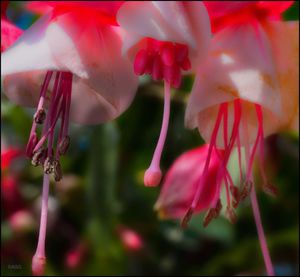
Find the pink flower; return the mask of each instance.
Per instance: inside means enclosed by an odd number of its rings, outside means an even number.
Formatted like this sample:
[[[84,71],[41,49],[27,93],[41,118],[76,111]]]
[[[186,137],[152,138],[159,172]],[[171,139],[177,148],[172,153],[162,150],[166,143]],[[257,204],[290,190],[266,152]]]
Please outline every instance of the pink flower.
[[[8,216],[12,215],[14,213],[20,209],[24,207],[24,201],[21,195],[19,188],[19,181],[17,177],[11,173],[11,166],[15,159],[23,156],[25,154],[20,149],[11,147],[4,149],[6,147],[2,144],[1,161],[1,199],[3,206],[4,214]]]
[[[199,1],[194,2],[190,1],[141,1],[137,2],[129,1],[124,4],[118,12],[117,19],[123,30],[123,53],[128,55],[133,62],[134,71],[138,75],[150,74],[154,80],[164,80],[165,85],[164,108],[162,127],[159,139],[150,166],[145,173],[144,178],[144,182],[146,186],[155,186],[159,184],[161,179],[160,160],[167,133],[170,109],[170,86],[177,88],[181,85],[182,74],[196,67],[206,55],[209,45],[211,35],[209,18],[206,10],[203,4]]]
[[[195,208],[189,212],[189,218],[194,213],[198,213],[205,210],[209,210],[203,224],[206,226],[212,218],[211,218],[211,213],[210,208],[215,201],[219,201],[220,195],[219,197],[220,192],[216,182],[218,171],[221,165],[221,160],[223,156],[223,151],[213,149],[209,150],[209,145],[203,145],[203,146],[187,151],[178,157],[167,172],[159,197],[155,205],[155,209],[158,211],[160,218],[182,218],[187,212],[197,190],[199,184],[201,187],[201,195],[199,196],[199,200]],[[236,191],[237,189],[233,184],[228,171],[227,175],[231,182],[229,188],[227,183],[226,189],[232,191]],[[233,200],[233,206],[237,205],[239,199],[235,198]],[[215,211],[214,217],[216,217],[220,211],[220,202],[219,205],[219,209]],[[210,164],[206,163],[208,154],[210,157]],[[183,228],[187,223],[187,217],[183,222]]]
[[[3,77],[3,89],[8,98],[18,104],[37,107],[26,150],[27,156],[31,159],[34,166],[42,165],[44,171],[43,192],[40,231],[38,244],[36,253],[33,258],[32,269],[35,275],[43,274],[45,266],[45,243],[49,181],[49,174],[53,174],[55,181],[60,181],[62,177],[62,171],[59,160],[67,151],[70,141],[68,134],[69,120],[83,124],[94,124],[101,123],[114,119],[127,109],[133,99],[137,86],[137,79],[127,57],[123,57],[121,53],[121,46],[120,29],[116,24],[116,12],[122,3],[118,1],[107,2],[79,1],[56,1],[47,3],[41,2],[37,3],[42,9],[46,4],[45,14],[36,22],[8,49],[1,55],[1,72]],[[40,139],[37,130],[38,126],[43,126]],[[57,138],[55,136],[55,129],[59,125],[59,130]]]
[[[210,148],[224,149],[224,156],[217,177],[217,186],[223,186],[223,180],[226,184],[226,170],[228,161],[234,148],[238,149],[240,176],[240,180],[244,179],[239,195],[240,201],[250,196],[261,245],[267,269],[269,276],[274,273],[266,244],[261,222],[253,183],[252,170],[255,157],[258,153],[259,166],[263,182],[262,186],[264,190],[272,194],[276,194],[276,188],[268,182],[264,167],[264,138],[269,135],[283,130],[292,128],[297,125],[299,106],[298,102],[299,96],[299,27],[298,22],[285,22],[266,20],[255,20],[237,22],[217,32],[212,40],[210,52],[206,61],[198,67],[196,80],[187,106],[185,122],[187,127],[192,128],[197,127],[204,140],[210,144]],[[190,205],[190,209],[194,210],[200,200],[202,186],[200,181],[197,190]],[[211,209],[217,209],[217,202],[213,202]],[[190,214],[188,209],[186,217]],[[207,162],[211,159],[208,155]]]
[[[7,19],[6,14],[7,7],[9,3],[8,2],[10,1],[1,1],[1,52],[5,51],[8,47],[10,47],[15,41],[21,35],[23,31],[14,25]]]
[[[87,246],[85,243],[81,242],[80,242],[73,248],[66,253],[65,260],[65,265],[68,269],[73,270],[78,269],[82,264],[85,257],[87,253]]]
[[[140,250],[144,247],[144,243],[142,237],[136,231],[131,229],[127,227],[120,227],[118,231],[121,241],[123,245],[127,250],[135,252]]]

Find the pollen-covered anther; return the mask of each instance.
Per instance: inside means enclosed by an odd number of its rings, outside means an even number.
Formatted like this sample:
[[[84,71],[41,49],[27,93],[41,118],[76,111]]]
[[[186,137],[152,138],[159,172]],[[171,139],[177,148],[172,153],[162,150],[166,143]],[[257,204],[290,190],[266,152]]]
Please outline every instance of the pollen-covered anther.
[[[46,174],[50,174],[54,172],[54,161],[53,157],[48,157],[45,159],[44,166],[44,171]]]
[[[181,222],[181,227],[182,229],[186,229],[190,220],[191,220],[192,214],[193,216],[194,210],[191,208],[189,208],[187,212],[183,218]]]
[[[232,196],[232,200],[231,203],[234,208],[238,208],[237,207],[240,201],[240,195],[239,191],[237,187],[233,185],[231,185],[230,188],[230,192]]]
[[[213,219],[218,217],[220,213],[222,208],[222,204],[220,199],[219,199],[215,207],[216,208],[210,208],[207,212],[204,218],[203,222],[203,226],[205,227],[209,226],[208,225],[211,221]]]
[[[233,208],[229,206],[227,206],[225,214],[226,218],[233,224],[235,224],[237,221],[237,217],[235,212]]]
[[[46,158],[47,152],[47,150],[43,147],[39,148],[37,151],[36,150],[33,154],[31,162],[33,166],[37,167],[37,166],[45,164],[44,163]]]
[[[64,155],[67,151],[69,147],[70,143],[70,138],[69,136],[65,136],[60,142],[58,146],[58,152],[60,155]]]
[[[38,110],[37,111],[34,116],[34,120],[36,124],[43,124],[46,118],[46,113],[44,109],[45,108],[41,108]]]
[[[244,183],[242,190],[240,194],[240,201],[242,201],[249,196],[250,193],[253,185],[253,182],[250,180],[246,180]]]
[[[54,160],[53,163],[53,169],[55,181],[57,182],[61,180],[63,175],[61,166],[59,161],[58,160]]]
[[[208,225],[211,221],[213,219],[216,217],[217,217],[216,211],[215,208],[210,208],[207,212],[204,218],[203,222],[203,226],[205,227],[209,226]]]
[[[262,186],[263,191],[269,195],[273,197],[277,197],[278,195],[278,191],[277,187],[269,183],[264,183]]]

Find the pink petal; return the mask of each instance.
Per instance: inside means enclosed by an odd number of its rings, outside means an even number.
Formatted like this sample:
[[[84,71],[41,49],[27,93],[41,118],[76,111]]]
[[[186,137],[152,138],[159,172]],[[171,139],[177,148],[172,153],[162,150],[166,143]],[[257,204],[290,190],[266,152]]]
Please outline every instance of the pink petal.
[[[192,128],[198,127],[201,134],[206,141],[209,141],[216,119],[219,104],[223,102],[230,102],[236,98],[243,99],[244,110],[248,110],[248,120],[255,120],[249,131],[251,142],[255,139],[257,127],[255,109],[247,103],[255,103],[260,104],[263,108],[265,123],[264,129],[265,135],[269,135],[278,129],[279,124],[279,120],[282,114],[281,98],[269,41],[265,33],[262,28],[258,26],[256,32],[252,25],[245,25],[238,27],[229,27],[218,33],[214,38],[212,42],[212,47],[208,58],[205,63],[200,66],[197,72],[197,76],[193,88],[187,107],[185,121],[187,127]],[[231,132],[233,117],[233,109],[231,105],[229,107],[229,128],[228,132]],[[222,148],[222,130],[218,137],[217,144]]]
[[[183,3],[179,1],[152,1],[131,2],[129,1],[122,5],[117,14],[117,19],[120,25],[128,34],[125,35],[126,38],[133,36],[133,39],[129,42],[124,39],[123,52],[127,53],[131,48],[135,46],[137,42],[147,37],[153,38],[157,40],[175,42],[185,44],[189,46],[191,53],[191,60],[198,60],[198,57],[202,57],[208,47],[211,34],[210,29],[209,17],[203,4],[199,2],[188,1]],[[134,59],[135,51],[129,53],[131,58]]]
[[[121,56],[121,41],[118,27],[93,25],[94,22],[88,22],[84,25],[77,24],[71,13],[59,17],[53,22],[48,21],[51,15],[45,15],[24,34],[15,45],[2,55],[2,64],[4,79],[4,91],[12,101],[20,104],[33,106],[37,104],[37,99],[45,70],[71,71],[74,75],[73,89],[70,118],[77,123],[94,124],[107,121],[116,117],[128,107],[134,97],[137,86],[137,78],[134,74],[129,60]]]
[[[155,209],[158,210],[161,216],[167,218],[179,218],[185,215],[192,202],[198,186],[199,184],[204,186],[196,212],[201,212],[209,207],[217,191],[216,188],[216,176],[220,165],[220,161],[216,153],[213,151],[208,171],[206,180],[200,184],[199,182],[202,174],[208,151],[208,145],[204,145],[195,149],[187,151],[178,157],[167,172],[159,197],[155,205]]]
[[[293,22],[271,22],[266,24],[265,27],[267,34],[270,39],[275,61],[277,77],[279,81],[280,90],[282,102],[282,108],[283,112],[281,118],[282,129],[293,129],[297,131],[299,130],[299,24],[298,20]]]
[[[1,53],[11,46],[19,37],[22,33],[23,31],[16,26],[11,23],[7,20],[3,18],[1,18]]]

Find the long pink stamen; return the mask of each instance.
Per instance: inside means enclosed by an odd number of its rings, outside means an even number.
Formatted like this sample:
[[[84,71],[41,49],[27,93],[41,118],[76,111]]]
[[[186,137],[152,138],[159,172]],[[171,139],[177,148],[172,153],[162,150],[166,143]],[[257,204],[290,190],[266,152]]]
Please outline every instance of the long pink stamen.
[[[226,146],[225,151],[225,152],[222,163],[218,172],[217,177],[216,184],[217,182],[217,192],[215,198],[212,203],[213,208],[214,207],[216,206],[219,199],[218,195],[220,194],[221,183],[224,176],[225,176],[224,172],[226,172],[227,168],[227,164],[234,145],[239,129],[240,122],[241,118],[241,104],[239,99],[235,99],[237,100],[234,100],[234,122],[230,139],[228,146]]]
[[[275,273],[268,249],[263,227],[261,219],[259,207],[256,195],[255,187],[254,185],[250,193],[250,197],[252,206],[253,213],[258,234],[259,239],[261,248],[266,269],[268,276],[275,276]],[[248,137],[248,128],[246,114],[243,118],[243,124],[245,140],[245,155],[246,165],[249,169],[249,164],[251,159],[250,154],[249,144]],[[263,122],[262,113],[257,109],[256,108],[258,119],[258,121]],[[249,179],[253,180],[252,171],[250,176],[249,174]],[[251,152],[253,153],[253,149]]]
[[[167,133],[169,120],[170,110],[170,84],[167,82],[165,82],[165,88],[164,105],[163,118],[161,130],[158,142],[152,159],[151,163],[149,167],[146,171],[144,177],[144,182],[146,186],[157,186],[160,182],[162,174],[160,168],[160,162],[161,156],[165,141]]]
[[[222,103],[220,106],[216,121],[211,137],[208,153],[204,167],[203,172],[199,181],[196,192],[194,197],[190,209],[194,210],[198,204],[200,196],[202,192],[203,188],[202,183],[207,173],[211,157],[212,151],[216,141],[217,136],[221,121],[223,115],[225,110],[227,109],[228,105],[227,103]]]

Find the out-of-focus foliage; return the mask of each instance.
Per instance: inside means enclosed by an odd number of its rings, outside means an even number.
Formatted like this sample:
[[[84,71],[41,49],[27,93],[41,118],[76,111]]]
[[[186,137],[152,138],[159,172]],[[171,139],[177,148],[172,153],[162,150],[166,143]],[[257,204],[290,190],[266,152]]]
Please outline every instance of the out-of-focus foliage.
[[[120,118],[114,122],[99,126],[84,127],[71,124],[71,146],[67,156],[63,158],[64,179],[58,184],[51,183],[51,193],[47,242],[46,249],[48,260],[46,273],[50,275],[74,274],[79,275],[160,275],[164,274],[197,275],[227,275],[243,273],[254,274],[264,273],[264,267],[249,201],[242,205],[238,210],[238,223],[233,226],[222,217],[214,221],[205,230],[202,226],[203,215],[195,216],[187,230],[181,230],[178,221],[160,221],[154,211],[153,206],[158,196],[159,188],[147,188],[143,186],[143,173],[149,164],[159,132],[163,107],[162,96],[163,84],[155,84],[145,78],[141,83],[137,96],[129,110]],[[276,199],[270,198],[257,189],[262,217],[277,275],[296,275],[298,266],[299,225],[298,216],[299,201],[298,194],[299,170],[299,137],[291,134],[281,134],[267,138],[268,166],[267,171],[273,183],[278,186],[280,193]],[[30,162],[21,157],[13,162],[10,174],[16,177],[18,190],[24,202],[24,208],[34,219],[26,230],[17,231],[2,205],[1,230],[1,270],[3,275],[29,275],[31,258],[35,250],[37,240],[42,176],[42,170],[30,166]],[[193,82],[192,77],[186,77],[180,90],[173,93],[170,123],[166,145],[162,160],[162,168],[164,173],[175,158],[183,152],[203,143],[197,131],[186,130],[183,124],[186,98]],[[9,102],[2,93],[1,114],[1,137],[7,144],[24,148],[29,134],[33,110],[20,107]],[[12,3],[9,12],[10,18],[25,30],[36,18],[24,11],[19,3]],[[125,228],[133,230],[142,243],[137,247],[132,247],[136,244],[124,240],[122,234]],[[285,15],[286,20],[299,18],[299,3],[295,4]]]

